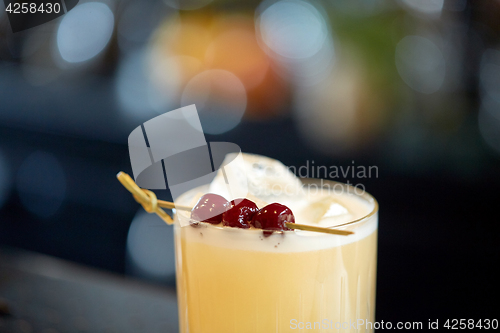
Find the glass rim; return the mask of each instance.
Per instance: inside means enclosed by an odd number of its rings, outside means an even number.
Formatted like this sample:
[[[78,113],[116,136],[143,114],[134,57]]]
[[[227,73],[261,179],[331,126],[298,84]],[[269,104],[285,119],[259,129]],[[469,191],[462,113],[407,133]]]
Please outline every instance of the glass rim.
[[[328,228],[335,229],[341,227],[346,227],[354,225],[365,221],[377,214],[379,210],[379,206],[378,202],[373,195],[372,195],[365,190],[359,195],[356,191],[357,187],[345,183],[332,180],[325,179],[319,178],[299,178],[303,185],[303,186],[309,183],[325,182],[343,186],[347,186],[351,191],[347,192],[361,198],[370,203],[373,203],[373,207],[370,212],[359,218],[354,220],[337,225]]]

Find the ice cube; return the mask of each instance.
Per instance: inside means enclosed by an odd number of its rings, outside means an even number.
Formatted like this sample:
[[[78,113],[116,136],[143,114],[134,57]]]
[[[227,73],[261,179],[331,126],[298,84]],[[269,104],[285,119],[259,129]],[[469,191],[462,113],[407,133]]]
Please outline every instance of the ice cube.
[[[299,223],[315,225],[323,227],[330,227],[348,222],[352,220],[353,216],[348,209],[340,202],[334,198],[331,194],[326,193],[318,198],[311,198],[309,203],[304,205],[296,215],[296,222]]]
[[[225,161],[210,185],[209,192],[221,195],[230,200],[237,198],[253,196],[264,202],[268,203],[277,202],[286,205],[295,205],[305,197],[301,182],[287,167],[277,160],[262,156],[250,154],[240,154],[241,158],[234,158],[234,154],[228,154],[225,160],[232,161],[226,164]]]
[[[333,202],[330,206],[326,212],[323,216],[323,218],[340,216],[341,215],[347,214],[349,213],[347,209],[339,203]]]

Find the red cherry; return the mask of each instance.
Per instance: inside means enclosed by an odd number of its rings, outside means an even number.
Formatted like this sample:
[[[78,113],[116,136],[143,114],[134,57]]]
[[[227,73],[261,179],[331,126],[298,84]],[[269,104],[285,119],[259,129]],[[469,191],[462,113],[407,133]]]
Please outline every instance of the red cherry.
[[[246,229],[250,227],[249,224],[253,217],[259,210],[257,206],[253,201],[244,198],[242,199],[236,199],[230,202],[230,206],[223,215],[222,220],[222,225],[232,227],[242,228]]]
[[[191,212],[191,219],[196,221],[207,222],[213,224],[218,224],[221,222],[223,213],[224,213],[229,205],[229,203],[226,199],[221,196],[214,194],[209,193],[202,196],[194,207]]]
[[[258,212],[254,216],[251,223],[254,227],[259,228],[266,230],[270,230],[271,232],[264,231],[264,235],[268,236],[274,231],[291,230],[286,227],[285,223],[295,223],[295,219],[293,214],[291,210],[287,207],[283,205],[277,203],[273,203],[268,205],[263,208]]]

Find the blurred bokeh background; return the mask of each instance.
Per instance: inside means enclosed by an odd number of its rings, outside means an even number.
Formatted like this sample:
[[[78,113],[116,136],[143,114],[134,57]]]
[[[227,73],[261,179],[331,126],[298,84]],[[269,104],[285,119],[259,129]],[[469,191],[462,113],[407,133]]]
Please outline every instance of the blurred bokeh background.
[[[267,155],[297,168],[313,161],[316,165],[337,166],[361,165],[378,167],[378,177],[367,179],[338,178],[334,180],[362,183],[380,202],[379,264],[377,298],[377,320],[392,321],[458,318],[487,318],[499,314],[489,305],[499,294],[494,272],[500,258],[498,245],[500,162],[500,0],[471,1],[467,0],[186,0],[81,0],[73,10],[56,20],[13,35],[2,2],[0,14],[0,245],[3,251],[28,250],[138,280],[166,289],[175,289],[172,230],[154,216],[147,216],[115,179],[117,171],[131,172],[127,146],[127,135],[141,123],[169,110],[196,103],[207,140],[235,142],[246,152]],[[157,191],[159,196],[168,200],[169,191]],[[33,332],[38,326],[28,322]]]

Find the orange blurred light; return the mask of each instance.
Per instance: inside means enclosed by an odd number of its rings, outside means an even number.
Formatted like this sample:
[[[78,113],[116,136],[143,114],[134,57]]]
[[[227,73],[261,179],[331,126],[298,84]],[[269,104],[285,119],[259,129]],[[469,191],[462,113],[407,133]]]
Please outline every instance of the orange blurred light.
[[[233,73],[241,79],[247,89],[253,89],[262,82],[270,65],[270,60],[257,43],[254,30],[253,21],[245,20],[248,22],[242,23],[227,23],[222,26],[220,32],[210,45],[207,50],[205,58],[207,65],[212,68],[224,69]]]
[[[198,14],[185,14],[165,22],[158,30],[152,44],[151,73],[160,87],[164,85],[160,82],[168,75],[168,71],[160,68],[172,68],[173,63],[180,82],[180,93],[193,77],[207,70],[220,69],[227,71],[235,75],[243,84],[247,93],[247,107],[245,113],[245,117],[258,118],[269,117],[277,114],[282,111],[289,95],[288,83],[273,73],[273,60],[259,47],[255,34],[254,22],[252,16],[236,15],[224,15],[220,14],[213,16]],[[170,66],[161,66],[163,62],[168,62]]]

